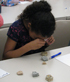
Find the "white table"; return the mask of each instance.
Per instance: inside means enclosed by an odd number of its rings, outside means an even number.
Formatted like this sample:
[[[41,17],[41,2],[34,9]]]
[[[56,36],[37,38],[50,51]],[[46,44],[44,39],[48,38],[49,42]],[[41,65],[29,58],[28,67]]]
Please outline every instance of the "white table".
[[[48,64],[46,65],[42,65],[42,62],[40,53],[36,54],[31,55],[18,58],[9,59],[9,60],[0,61],[0,68],[10,73],[11,74],[1,79],[0,78],[0,82],[47,82],[45,79],[46,75],[51,74],[54,78],[52,82],[70,82],[70,67],[66,65],[55,59],[55,58],[50,60],[46,62]],[[61,52],[63,53],[59,56],[63,55],[68,54],[70,53],[70,46],[68,47],[67,47],[51,50],[46,52],[50,55],[53,55],[59,52]],[[36,71],[41,75],[38,77],[33,78],[31,74],[32,74],[32,71]],[[15,73],[20,70],[23,71],[24,75],[20,76],[19,76]]]
[[[62,20],[70,19],[70,0],[46,0],[51,4],[52,8],[52,12],[56,19],[64,19]],[[10,24],[14,22],[19,14],[23,11],[26,6],[32,3],[33,2],[25,2],[24,4],[20,4],[12,7],[4,7],[3,5],[2,9],[2,13],[1,14],[4,20],[4,25]]]

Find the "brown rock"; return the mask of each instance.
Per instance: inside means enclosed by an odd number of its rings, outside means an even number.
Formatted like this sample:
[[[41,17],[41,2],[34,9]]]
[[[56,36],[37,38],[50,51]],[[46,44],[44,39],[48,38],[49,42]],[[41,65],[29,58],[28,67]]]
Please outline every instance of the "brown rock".
[[[41,64],[46,65],[46,62],[45,61]]]
[[[47,52],[45,51],[46,52],[41,52],[41,56],[47,56]]]
[[[18,75],[23,75],[23,72],[22,71],[18,71],[17,74]]]
[[[51,75],[47,75],[45,79],[46,79],[48,82],[53,81],[53,77]]]

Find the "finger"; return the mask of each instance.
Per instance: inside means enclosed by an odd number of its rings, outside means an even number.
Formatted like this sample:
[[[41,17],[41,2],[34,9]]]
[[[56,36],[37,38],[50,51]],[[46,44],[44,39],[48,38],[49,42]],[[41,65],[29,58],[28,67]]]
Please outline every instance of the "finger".
[[[46,42],[42,39],[39,39],[39,41],[44,42]]]
[[[53,44],[54,42],[53,40],[52,42],[48,42],[49,45]]]
[[[45,41],[41,40],[40,39],[39,44],[45,44]]]
[[[48,38],[48,40],[53,40],[54,38],[55,37],[52,37]]]
[[[45,41],[41,39],[36,39],[38,43],[45,43]]]
[[[49,40],[50,41],[47,41],[51,43],[55,41],[53,40]]]
[[[50,43],[52,42],[52,40],[48,40],[45,42]]]
[[[54,43],[55,39],[53,40],[49,40],[47,41],[48,45],[50,45]]]
[[[52,36],[47,39],[54,39],[54,37]]]
[[[50,42],[52,42],[56,39],[52,38],[49,38],[48,41]]]

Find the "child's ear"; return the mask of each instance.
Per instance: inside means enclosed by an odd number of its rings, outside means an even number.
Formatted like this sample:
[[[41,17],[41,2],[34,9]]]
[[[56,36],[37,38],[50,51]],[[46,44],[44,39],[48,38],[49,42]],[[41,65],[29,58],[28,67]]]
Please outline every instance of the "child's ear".
[[[28,23],[28,29],[31,29],[31,23]]]

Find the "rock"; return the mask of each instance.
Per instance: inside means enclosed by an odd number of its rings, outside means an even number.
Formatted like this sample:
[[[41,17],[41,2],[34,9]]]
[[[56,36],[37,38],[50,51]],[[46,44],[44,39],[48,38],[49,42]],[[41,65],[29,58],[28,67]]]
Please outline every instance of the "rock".
[[[47,56],[47,52],[45,51],[43,52],[41,52],[41,56]]]
[[[22,71],[18,71],[17,74],[18,75],[23,75],[23,72]]]
[[[44,61],[48,61],[48,58],[46,56],[42,56],[41,59]]]
[[[45,61],[41,64],[46,65],[46,62]]]
[[[32,74],[33,77],[38,77],[39,75],[40,74],[35,71],[33,71]]]
[[[48,82],[53,81],[53,77],[51,75],[47,75],[45,79],[46,79]]]

